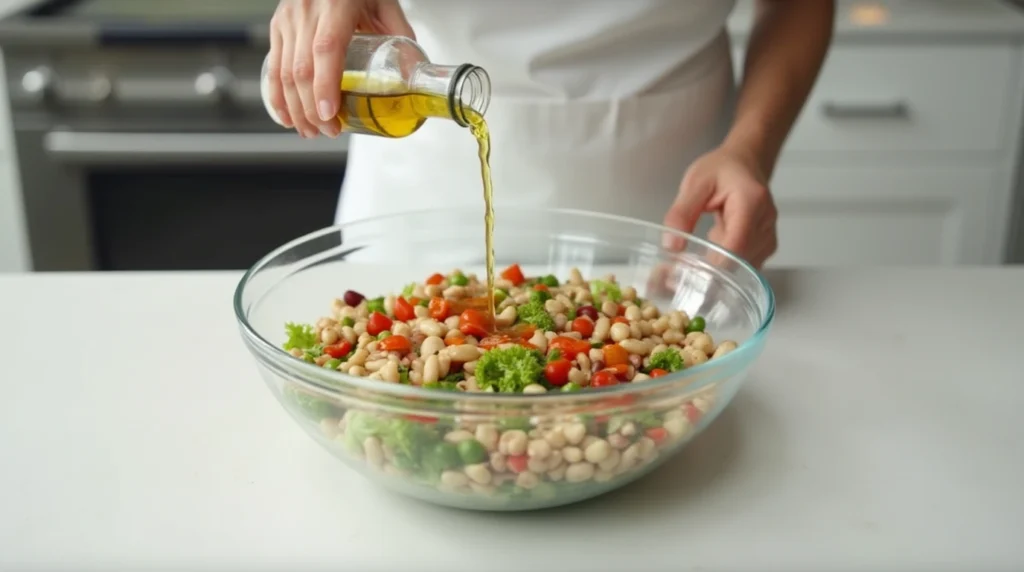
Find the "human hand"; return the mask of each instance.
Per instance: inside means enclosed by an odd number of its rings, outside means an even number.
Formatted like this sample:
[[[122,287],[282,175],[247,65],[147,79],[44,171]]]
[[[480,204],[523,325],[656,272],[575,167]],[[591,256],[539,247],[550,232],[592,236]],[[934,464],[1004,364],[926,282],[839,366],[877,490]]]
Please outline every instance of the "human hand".
[[[702,213],[714,213],[714,224],[708,235],[709,240],[733,252],[760,269],[777,248],[776,224],[778,213],[767,185],[767,179],[752,154],[740,149],[723,145],[697,159],[686,172],[676,199],[665,216],[664,225],[692,233]],[[680,237],[668,237],[666,246],[671,249],[680,249],[685,241]]]
[[[303,137],[312,138],[320,134],[336,137],[342,128],[337,117],[341,97],[340,88],[347,47],[356,32],[415,37],[397,0],[281,0],[270,24],[271,47],[268,58],[269,96],[271,105],[284,125],[295,128]]]

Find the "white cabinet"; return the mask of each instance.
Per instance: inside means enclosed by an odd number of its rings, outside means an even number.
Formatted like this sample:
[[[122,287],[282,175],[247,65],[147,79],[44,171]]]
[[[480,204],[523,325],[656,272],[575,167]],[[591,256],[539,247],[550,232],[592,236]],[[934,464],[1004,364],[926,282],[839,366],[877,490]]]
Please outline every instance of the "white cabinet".
[[[772,263],[778,266],[864,265],[879,264],[954,264],[988,260],[989,254],[999,247],[986,230],[990,217],[985,201],[977,201],[976,190],[996,188],[994,172],[987,167],[889,166],[873,168],[782,164],[773,180],[781,221],[779,227],[780,248]]]
[[[818,81],[785,146],[771,186],[780,210],[778,254],[768,263],[772,266],[927,264],[995,264],[1004,260],[1024,104],[1024,16],[997,2],[969,3],[979,10],[972,19],[954,20],[973,9],[964,2],[955,13],[945,14],[950,5],[939,2],[881,3],[893,7],[887,28],[859,28],[849,22],[855,3],[839,2],[835,41]],[[739,77],[745,50],[744,34],[734,32],[734,59]],[[986,31],[986,17],[995,29]]]

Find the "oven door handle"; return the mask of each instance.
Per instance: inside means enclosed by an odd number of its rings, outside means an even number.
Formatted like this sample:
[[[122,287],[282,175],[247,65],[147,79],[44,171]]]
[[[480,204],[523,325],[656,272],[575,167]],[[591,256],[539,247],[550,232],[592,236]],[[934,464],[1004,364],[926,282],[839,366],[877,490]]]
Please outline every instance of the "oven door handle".
[[[279,134],[194,133],[163,133],[155,134],[133,133],[76,132],[56,130],[45,134],[44,147],[49,156],[64,164],[100,166],[191,164],[230,164],[341,165],[347,157],[348,139],[345,135],[336,139],[323,138],[303,139],[291,132]]]

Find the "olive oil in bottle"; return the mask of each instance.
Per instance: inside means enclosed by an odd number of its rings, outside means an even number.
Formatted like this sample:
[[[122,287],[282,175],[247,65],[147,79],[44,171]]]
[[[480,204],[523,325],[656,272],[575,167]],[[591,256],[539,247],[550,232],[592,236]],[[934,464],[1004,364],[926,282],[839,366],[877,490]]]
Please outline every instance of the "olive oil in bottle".
[[[489,162],[490,136],[484,116],[490,100],[490,82],[487,73],[480,67],[468,64],[454,66],[432,64],[418,43],[406,37],[356,34],[348,48],[340,88],[342,92],[341,105],[337,116],[343,132],[398,138],[413,135],[429,118],[449,119],[470,130],[478,145],[485,209],[485,235],[488,305],[492,322],[495,310],[492,188]],[[267,112],[276,123],[281,123],[269,102],[267,64],[265,60],[263,68],[262,95]]]

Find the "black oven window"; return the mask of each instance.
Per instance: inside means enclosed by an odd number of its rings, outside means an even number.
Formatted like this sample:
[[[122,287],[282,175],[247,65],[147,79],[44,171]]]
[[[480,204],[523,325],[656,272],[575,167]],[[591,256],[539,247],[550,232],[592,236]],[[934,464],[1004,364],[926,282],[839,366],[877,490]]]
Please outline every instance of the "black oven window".
[[[94,170],[89,174],[88,189],[98,269],[103,270],[244,270],[271,250],[294,238],[333,224],[344,169],[298,167],[290,171],[278,167],[265,171],[247,166],[230,168],[191,168],[186,172],[168,169],[119,169],[115,171]]]

